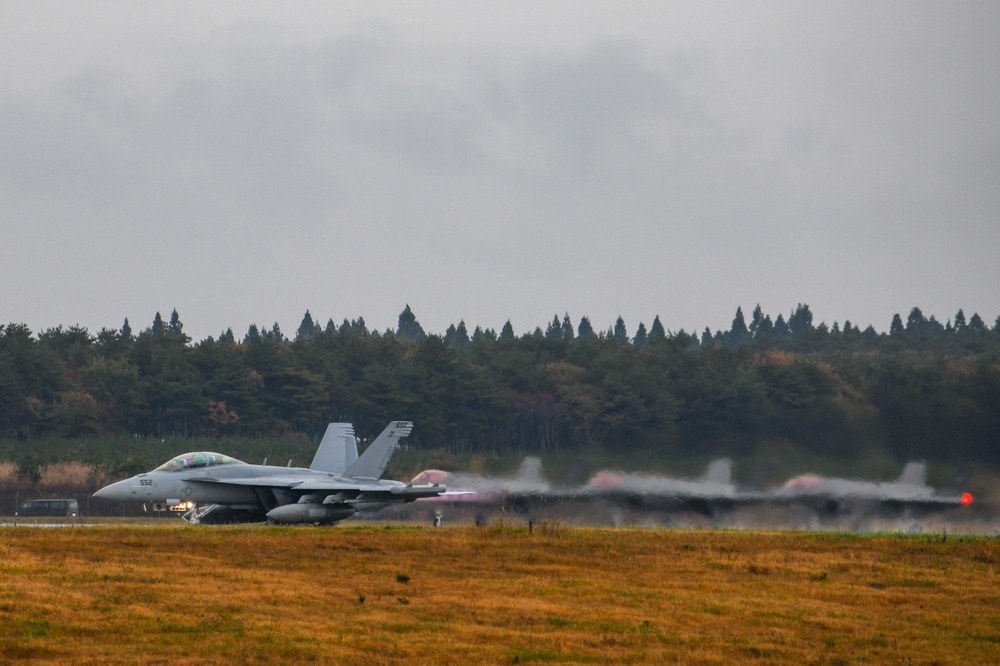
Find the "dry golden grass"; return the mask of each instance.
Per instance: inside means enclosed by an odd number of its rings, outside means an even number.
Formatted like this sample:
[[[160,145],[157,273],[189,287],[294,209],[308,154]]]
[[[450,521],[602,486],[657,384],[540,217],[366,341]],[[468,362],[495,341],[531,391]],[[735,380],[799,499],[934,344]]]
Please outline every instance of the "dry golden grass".
[[[40,470],[40,479],[37,487],[43,491],[59,490],[64,492],[69,491],[86,491],[103,486],[110,482],[107,474],[90,465],[77,462],[45,464]]]
[[[0,662],[104,664],[309,663],[379,664],[514,663],[931,663],[980,664],[1000,662],[1000,542],[994,539],[947,539],[693,531],[572,529],[541,524],[532,533],[500,524],[481,528],[345,526],[328,529],[304,528],[139,526],[43,529],[0,528]]]

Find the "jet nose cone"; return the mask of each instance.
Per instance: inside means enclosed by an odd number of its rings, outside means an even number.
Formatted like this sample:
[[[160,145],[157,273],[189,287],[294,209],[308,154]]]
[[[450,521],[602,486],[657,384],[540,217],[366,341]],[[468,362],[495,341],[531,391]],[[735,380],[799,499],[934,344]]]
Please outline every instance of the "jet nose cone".
[[[124,501],[129,499],[130,495],[130,487],[129,480],[113,483],[100,489],[93,494],[93,498],[115,501]]]

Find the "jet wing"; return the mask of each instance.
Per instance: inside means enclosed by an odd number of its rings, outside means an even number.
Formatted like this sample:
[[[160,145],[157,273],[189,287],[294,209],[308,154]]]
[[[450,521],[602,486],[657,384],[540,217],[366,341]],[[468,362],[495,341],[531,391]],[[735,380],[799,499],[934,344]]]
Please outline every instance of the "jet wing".
[[[570,503],[593,504],[602,504],[640,511],[663,511],[667,512],[682,511],[695,513],[711,517],[722,511],[731,510],[739,503],[750,501],[750,497],[738,497],[732,493],[688,492],[679,491],[673,492],[660,490],[652,491],[641,491],[631,488],[587,488],[565,494],[563,501]]]
[[[285,489],[298,493],[363,493],[369,496],[382,495],[392,497],[434,497],[447,491],[446,486],[439,484],[415,485],[387,485],[372,481],[352,482],[334,478],[303,479],[299,476],[291,475],[280,475],[278,476],[251,477],[224,479],[209,477],[188,477],[185,481],[267,488]]]
[[[387,491],[393,486],[387,486],[372,482],[346,482],[339,478],[322,479],[304,478],[298,475],[278,475],[272,476],[229,478],[219,478],[203,476],[185,478],[185,481],[266,488],[273,488],[292,489],[298,491],[311,492],[330,491],[328,492],[349,491],[370,492]]]
[[[354,493],[372,499],[379,497],[392,498],[410,498],[435,497],[447,491],[446,487],[440,484],[398,486],[394,485],[383,485],[375,483],[356,483],[334,482],[329,483],[310,481],[294,486],[290,490],[297,493],[326,493],[335,494],[340,493],[349,494]]]

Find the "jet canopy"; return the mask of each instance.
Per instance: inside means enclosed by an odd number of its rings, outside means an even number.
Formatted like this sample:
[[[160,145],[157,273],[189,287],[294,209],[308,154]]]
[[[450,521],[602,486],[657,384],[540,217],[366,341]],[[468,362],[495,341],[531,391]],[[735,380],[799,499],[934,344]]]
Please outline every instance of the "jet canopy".
[[[241,461],[232,457],[217,453],[211,452],[195,452],[182,454],[168,461],[155,469],[154,471],[163,471],[167,472],[176,471],[180,471],[213,466],[233,464],[246,464]]]

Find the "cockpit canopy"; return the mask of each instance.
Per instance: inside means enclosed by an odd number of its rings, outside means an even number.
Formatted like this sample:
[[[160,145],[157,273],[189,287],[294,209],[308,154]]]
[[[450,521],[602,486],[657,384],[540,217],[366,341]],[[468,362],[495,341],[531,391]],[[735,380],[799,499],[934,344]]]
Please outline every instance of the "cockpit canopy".
[[[211,452],[196,452],[192,453],[187,453],[177,456],[158,467],[153,471],[181,471],[212,466],[232,464],[246,464],[239,460],[222,454]]]

